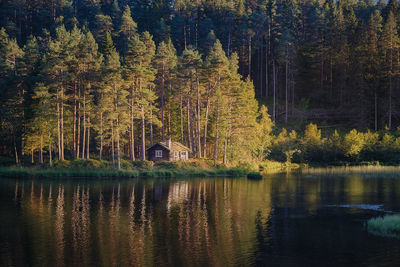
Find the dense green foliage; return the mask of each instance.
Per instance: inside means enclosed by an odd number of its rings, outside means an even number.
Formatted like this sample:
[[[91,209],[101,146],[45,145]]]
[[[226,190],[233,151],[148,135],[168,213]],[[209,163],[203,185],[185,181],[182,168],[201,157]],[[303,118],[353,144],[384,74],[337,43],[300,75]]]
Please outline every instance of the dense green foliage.
[[[354,129],[341,135],[335,130],[332,134],[328,131],[323,132],[314,124],[309,124],[302,135],[298,135],[294,130],[288,134],[284,128],[273,141],[269,158],[274,160],[281,161],[303,163],[308,163],[312,165],[337,164],[341,165],[348,164],[378,164],[380,163],[392,165],[398,165],[400,162],[400,128],[396,131],[389,131],[385,130],[378,132],[364,131],[366,132],[360,132]]]
[[[342,137],[337,133],[325,137],[316,126],[308,126],[302,138],[296,132],[284,130],[272,139],[273,122],[288,128],[299,127],[308,121],[339,128],[373,129],[377,131],[386,128],[393,131],[399,123],[399,56],[400,48],[399,29],[400,9],[397,1],[381,2],[359,1],[233,0],[212,1],[172,0],[145,1],[141,0],[111,0],[15,1],[3,0],[0,4],[0,154],[15,157],[16,164],[29,155],[35,162],[52,164],[54,160],[99,158],[108,160],[119,170],[124,159],[146,159],[146,149],[155,142],[169,137],[188,146],[195,158],[214,158],[214,164],[231,162],[262,161],[268,158],[288,162],[381,160],[385,162],[398,162],[397,132],[379,133],[352,131]]]

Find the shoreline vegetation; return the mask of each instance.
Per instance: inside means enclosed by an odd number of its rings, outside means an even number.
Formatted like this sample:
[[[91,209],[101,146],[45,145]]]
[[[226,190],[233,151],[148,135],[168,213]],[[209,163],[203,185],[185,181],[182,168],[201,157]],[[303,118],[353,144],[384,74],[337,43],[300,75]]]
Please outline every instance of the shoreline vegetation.
[[[214,177],[218,176],[229,177],[234,177],[245,176],[247,172],[246,170],[234,168],[230,169],[226,168],[205,170],[201,169],[144,169],[124,170],[102,169],[69,169],[65,168],[45,169],[21,168],[13,168],[8,167],[4,168],[0,168],[0,177],[17,178],[24,178],[28,177],[33,178],[112,178],[110,179],[119,178],[158,178],[181,177],[185,176],[200,177]]]
[[[283,172],[294,172],[299,171],[306,174],[315,175],[339,174],[344,172],[349,173],[392,173],[400,171],[400,166],[392,164],[385,164],[378,161],[364,162],[335,162],[320,164],[316,163],[310,164],[273,161],[268,160],[256,165],[245,164],[234,166],[229,166],[219,165],[214,167],[212,160],[192,160],[185,162],[161,162],[155,163],[148,161],[139,161],[131,162],[127,160],[122,160],[122,168],[119,170],[112,168],[111,161],[91,159],[89,160],[56,161],[51,169],[47,165],[27,164],[18,166],[10,164],[13,158],[0,157],[0,177],[17,178],[101,178],[109,179],[124,178],[160,178],[183,177],[187,176],[192,177],[244,177],[261,179],[264,175]]]
[[[122,160],[122,168],[119,170],[112,168],[111,162],[104,160],[99,160],[91,159],[89,160],[78,160],[55,162],[54,166],[50,168],[44,166],[34,165],[18,166],[12,165],[0,167],[0,177],[19,178],[19,177],[50,178],[117,178],[162,178],[191,176],[200,177],[219,176],[232,177],[245,176],[249,171],[248,167],[231,167],[219,166],[215,167],[209,162],[205,161],[171,162],[159,162],[155,164],[149,161],[137,161],[133,162]]]

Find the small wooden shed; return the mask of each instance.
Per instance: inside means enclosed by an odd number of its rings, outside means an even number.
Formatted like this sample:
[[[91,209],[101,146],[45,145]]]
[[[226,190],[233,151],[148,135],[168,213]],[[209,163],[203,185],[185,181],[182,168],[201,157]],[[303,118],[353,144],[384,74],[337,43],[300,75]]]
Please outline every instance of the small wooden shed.
[[[147,154],[149,162],[150,161],[156,162],[157,161],[185,161],[189,159],[189,153],[190,149],[182,144],[178,142],[174,142],[169,139],[164,142],[160,142],[155,144],[147,149]]]

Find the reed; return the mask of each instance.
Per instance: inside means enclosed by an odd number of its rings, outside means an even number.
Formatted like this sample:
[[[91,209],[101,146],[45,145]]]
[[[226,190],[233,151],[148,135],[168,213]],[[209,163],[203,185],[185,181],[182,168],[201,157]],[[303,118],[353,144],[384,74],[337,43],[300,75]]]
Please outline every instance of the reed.
[[[369,220],[366,223],[367,231],[375,235],[400,239],[400,215],[386,215],[382,217],[373,218]]]
[[[396,166],[342,166],[340,167],[335,167],[313,168],[302,168],[301,171],[303,174],[314,175],[332,175],[353,174],[357,174],[365,176],[371,176],[376,177],[377,175],[381,176],[390,177],[400,177],[400,167]]]

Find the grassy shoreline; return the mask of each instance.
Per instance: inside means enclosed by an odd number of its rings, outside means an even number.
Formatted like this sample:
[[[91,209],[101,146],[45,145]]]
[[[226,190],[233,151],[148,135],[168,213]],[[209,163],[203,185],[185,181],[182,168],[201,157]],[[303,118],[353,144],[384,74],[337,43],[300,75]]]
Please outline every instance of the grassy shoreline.
[[[181,177],[187,176],[198,177],[210,177],[215,176],[234,177],[245,176],[249,171],[244,169],[234,168],[202,169],[147,169],[125,170],[99,169],[78,169],[62,168],[40,169],[13,167],[2,167],[0,170],[0,177],[17,178],[112,178],[110,179],[119,178],[158,178]]]
[[[107,179],[126,178],[159,178],[182,177],[188,176],[193,177],[241,177],[246,176],[250,173],[259,171],[264,174],[295,171],[319,173],[334,172],[343,172],[344,170],[348,172],[364,172],[370,170],[375,172],[384,171],[392,171],[395,169],[400,168],[398,164],[387,164],[379,162],[338,162],[322,163],[311,162],[306,164],[272,161],[265,161],[257,165],[244,165],[233,167],[220,166],[214,167],[212,163],[206,160],[194,160],[187,162],[160,162],[155,164],[147,161],[140,161],[132,162],[124,160],[121,170],[112,169],[110,162],[91,159],[92,160],[78,160],[58,162],[51,168],[44,166],[32,165],[13,166],[7,165],[0,166],[0,177],[17,178],[103,178]]]

